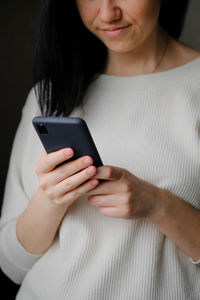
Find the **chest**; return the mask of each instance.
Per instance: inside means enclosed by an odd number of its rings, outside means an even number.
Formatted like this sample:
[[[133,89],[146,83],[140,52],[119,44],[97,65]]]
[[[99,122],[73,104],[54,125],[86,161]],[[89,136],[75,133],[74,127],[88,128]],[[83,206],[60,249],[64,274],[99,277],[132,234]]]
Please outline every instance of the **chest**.
[[[183,93],[162,94],[149,102],[149,97],[131,95],[123,99],[123,95],[116,94],[115,100],[107,92],[107,96],[96,93],[95,96],[90,97],[83,110],[82,116],[87,123],[104,164],[117,166],[128,170],[137,176],[162,188],[166,188],[184,199],[191,202],[196,206],[200,198],[199,188],[200,182],[199,178],[200,170],[200,109],[196,101],[188,101],[187,94]]]

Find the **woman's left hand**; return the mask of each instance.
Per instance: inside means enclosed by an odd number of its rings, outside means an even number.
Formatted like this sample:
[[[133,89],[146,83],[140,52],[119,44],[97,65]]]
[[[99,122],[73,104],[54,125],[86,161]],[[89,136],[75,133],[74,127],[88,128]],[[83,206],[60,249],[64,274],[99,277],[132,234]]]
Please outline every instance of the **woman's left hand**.
[[[90,179],[103,179],[107,181],[103,182],[100,182],[98,186],[86,193],[88,195],[88,199],[89,203],[95,206],[99,206],[99,211],[105,216],[119,218],[129,219],[140,218],[144,217],[149,218],[157,212],[157,207],[159,210],[160,201],[163,191],[157,187],[135,176],[127,170],[125,169],[109,165],[97,167],[97,173]]]

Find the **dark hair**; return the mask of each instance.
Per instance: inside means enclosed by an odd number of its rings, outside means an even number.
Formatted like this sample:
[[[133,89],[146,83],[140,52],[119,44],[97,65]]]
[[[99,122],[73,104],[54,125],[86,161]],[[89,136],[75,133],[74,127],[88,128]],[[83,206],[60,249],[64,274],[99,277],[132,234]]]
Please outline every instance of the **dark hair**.
[[[170,35],[176,39],[178,39],[180,36],[182,32],[184,24],[186,14],[187,10],[190,0],[161,0],[161,6],[159,18],[159,21],[161,25]]]
[[[33,82],[38,101],[43,115],[47,116],[51,115],[58,116],[69,116],[74,109],[82,104],[86,91],[89,86],[105,68],[107,60],[107,48],[100,40],[85,27],[80,17],[77,9],[75,0],[42,0],[41,5],[38,26],[38,32],[35,53]],[[188,5],[189,0],[162,0],[159,21],[162,27],[172,36],[177,39],[181,34]]]

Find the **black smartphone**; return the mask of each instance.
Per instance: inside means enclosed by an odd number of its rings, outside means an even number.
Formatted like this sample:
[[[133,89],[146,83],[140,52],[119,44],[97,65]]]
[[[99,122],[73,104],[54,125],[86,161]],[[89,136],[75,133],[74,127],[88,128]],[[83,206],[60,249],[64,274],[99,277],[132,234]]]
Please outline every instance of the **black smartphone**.
[[[71,147],[74,151],[74,156],[66,161],[68,162],[72,161],[80,157],[87,155],[91,156],[94,160],[93,165],[97,167],[103,166],[103,163],[97,149],[88,127],[86,123],[82,118],[74,117],[47,117],[37,116],[32,119],[32,123],[47,153],[55,152],[61,149]]]

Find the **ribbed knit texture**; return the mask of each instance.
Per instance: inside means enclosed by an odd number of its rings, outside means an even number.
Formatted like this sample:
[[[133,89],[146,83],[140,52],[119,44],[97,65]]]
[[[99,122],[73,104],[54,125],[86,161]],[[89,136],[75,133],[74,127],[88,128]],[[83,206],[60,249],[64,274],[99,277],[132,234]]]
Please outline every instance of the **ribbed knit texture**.
[[[27,252],[18,242],[15,232],[15,222],[34,194],[38,186],[38,179],[33,169],[43,149],[31,123],[32,117],[40,114],[33,90],[27,100],[14,142],[6,185],[0,228],[0,262],[3,270],[14,282],[23,283],[16,300],[180,300],[200,300],[200,265],[196,264],[150,222],[144,219],[127,220],[102,216],[97,208],[89,204],[85,195],[73,203],[62,223],[59,234],[50,249],[43,255],[34,256]],[[87,123],[103,161],[104,165],[111,165],[126,169],[134,175],[159,187],[167,189],[200,210],[200,58],[177,68],[163,72],[147,75],[124,77],[100,75],[88,90],[82,107],[70,115],[82,117]]]

